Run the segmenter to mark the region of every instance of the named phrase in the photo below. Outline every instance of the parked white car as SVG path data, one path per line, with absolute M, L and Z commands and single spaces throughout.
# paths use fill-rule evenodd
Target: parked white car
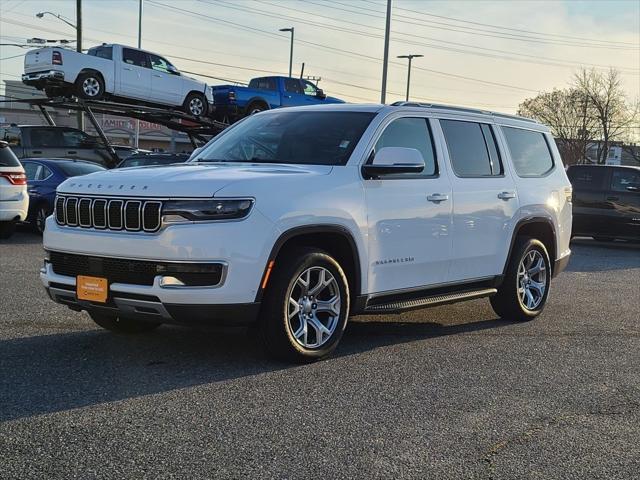
M 0 141 L 0 240 L 11 236 L 15 228 L 16 223 L 25 220 L 27 216 L 29 204 L 29 196 L 27 190 L 27 178 L 24 169 L 6 141 Z
M 98 325 L 119 332 L 141 332 L 165 323 L 257 322 L 265 345 L 272 354 L 304 362 L 326 356 L 337 346 L 350 315 L 387 313 L 489 296 L 496 314 L 511 320 L 530 320 L 541 313 L 549 296 L 551 278 L 563 270 L 569 259 L 572 216 L 571 187 L 548 127 L 524 118 L 451 107 L 404 104 L 393 105 L 328 105 L 267 111 L 250 116 L 217 135 L 192 161 L 180 165 L 105 171 L 60 184 L 54 216 L 48 219 L 43 241 L 48 257 L 40 276 L 52 299 L 77 310 L 86 310 Z
M 213 101 L 212 90 L 206 83 L 183 75 L 166 59 L 156 54 L 135 48 L 117 44 L 105 44 L 92 48 L 85 54 L 58 47 L 48 47 L 32 50 L 25 54 L 23 83 L 44 90 L 48 97 L 75 95 L 83 99 L 98 100 L 108 97 L 142 101 L 148 103 L 177 107 L 194 116 L 206 116 Z

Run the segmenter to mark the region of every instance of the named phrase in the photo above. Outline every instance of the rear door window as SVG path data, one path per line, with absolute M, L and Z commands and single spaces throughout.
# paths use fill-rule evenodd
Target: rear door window
M 137 66 L 145 68 L 149 68 L 150 66 L 147 54 L 141 51 L 127 48 L 123 48 L 123 61 L 128 64 Z
M 612 173 L 611 190 L 621 192 L 637 191 L 640 187 L 640 172 L 632 169 L 620 168 L 614 168 Z
M 291 93 L 303 94 L 304 92 L 301 85 L 299 80 L 297 79 L 291 78 L 287 78 L 284 80 L 285 84 L 285 91 Z
M 62 134 L 62 130 L 57 128 L 50 128 L 45 127 L 41 128 L 30 128 L 31 142 L 31 146 L 34 148 L 59 148 L 64 147 L 64 140 Z
M 605 167 L 591 166 L 573 166 L 568 169 L 567 174 L 571 183 L 573 188 L 577 191 L 599 191 L 604 190 L 607 170 Z
M 495 140 L 491 127 L 487 124 L 482 124 L 474 122 L 453 120 L 440 120 L 441 125 L 448 149 L 453 169 L 458 177 L 483 177 L 498 176 L 503 173 Z
M 510 127 L 502 127 L 504 132 L 516 173 L 521 177 L 537 177 L 542 176 L 549 172 L 554 166 L 553 160 L 550 149 L 544 134 L 540 132 Z

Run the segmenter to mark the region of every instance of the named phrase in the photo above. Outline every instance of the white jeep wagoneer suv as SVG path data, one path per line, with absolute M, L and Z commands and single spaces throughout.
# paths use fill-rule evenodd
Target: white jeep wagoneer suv
M 548 298 L 551 278 L 561 272 L 569 261 L 571 225 L 571 188 L 549 128 L 528 119 L 475 110 L 404 102 L 391 105 L 336 105 L 268 111 L 244 119 L 220 134 L 186 164 L 111 170 L 68 180 L 59 186 L 54 215 L 48 218 L 43 242 L 47 253 L 41 278 L 51 298 L 76 310 L 86 310 L 98 325 L 117 332 L 145 332 L 165 323 L 255 323 L 268 351 L 278 356 L 303 361 L 325 357 L 337 347 L 350 315 L 391 313 L 488 296 L 497 315 L 514 320 L 528 320 L 540 314 Z

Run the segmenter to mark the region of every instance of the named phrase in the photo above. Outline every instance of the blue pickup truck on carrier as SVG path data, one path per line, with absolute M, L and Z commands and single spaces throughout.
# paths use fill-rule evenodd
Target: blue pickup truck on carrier
M 322 90 L 308 80 L 297 78 L 277 76 L 253 78 L 247 87 L 230 85 L 213 86 L 214 108 L 213 116 L 218 120 L 231 123 L 243 117 L 260 111 L 283 107 L 323 104 L 346 103 L 342 100 L 326 96 Z

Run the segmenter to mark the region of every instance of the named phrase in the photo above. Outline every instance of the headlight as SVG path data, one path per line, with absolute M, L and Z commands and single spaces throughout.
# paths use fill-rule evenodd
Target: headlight
M 239 219 L 246 217 L 250 212 L 254 202 L 253 199 L 213 199 L 209 200 L 170 200 L 163 203 L 162 214 L 164 222 L 171 223 L 176 223 L 188 221 L 198 222 L 222 220 Z

